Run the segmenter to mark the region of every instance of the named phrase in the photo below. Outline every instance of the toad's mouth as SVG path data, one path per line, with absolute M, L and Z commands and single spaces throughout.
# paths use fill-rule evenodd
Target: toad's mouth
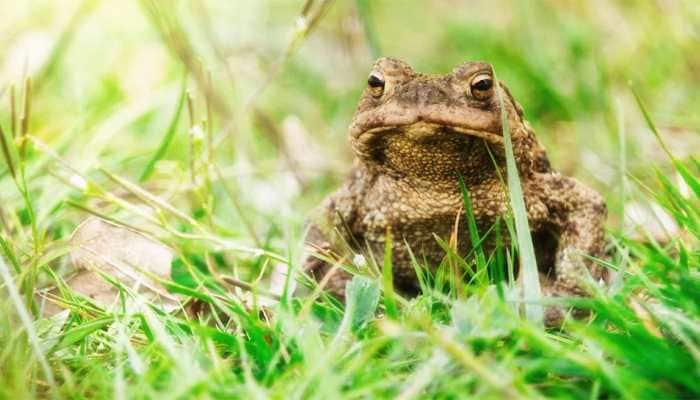
M 502 144 L 504 139 L 499 132 L 494 132 L 490 130 L 473 128 L 468 126 L 426 121 L 419 121 L 403 123 L 374 125 L 366 125 L 362 127 L 351 127 L 351 135 L 357 140 L 372 140 L 368 138 L 387 133 L 404 133 L 410 138 L 419 140 L 425 138 L 446 133 L 456 133 L 481 138 L 490 142 Z
M 404 161 L 412 165 L 419 165 L 426 160 L 430 160 L 428 164 L 434 164 L 438 160 L 453 160 L 455 164 L 463 163 L 462 159 L 468 154 L 473 154 L 485 148 L 479 143 L 488 144 L 494 144 L 500 148 L 503 143 L 503 138 L 489 131 L 424 122 L 409 124 L 377 127 L 363 131 L 357 136 L 353 135 L 351 142 L 356 155 L 365 160 L 383 163 L 388 160 L 400 157 Z M 434 165 L 421 167 L 425 169 L 433 169 L 438 168 Z M 420 160 L 408 161 L 416 157 Z
M 368 129 L 352 132 L 353 144 L 356 150 L 361 153 L 369 153 L 375 150 L 376 144 L 382 141 L 381 139 L 390 135 L 401 135 L 408 139 L 416 142 L 433 141 L 442 138 L 446 139 L 460 137 L 473 139 L 478 138 L 490 143 L 503 145 L 503 136 L 487 130 L 477 129 L 456 125 L 448 125 L 422 121 L 404 124 L 386 125 L 371 127 Z
M 490 142 L 497 143 L 503 143 L 503 138 L 498 134 L 485 130 L 475 129 L 467 127 L 451 125 L 445 125 L 421 121 L 409 124 L 397 125 L 380 126 L 361 131 L 358 137 L 369 135 L 378 135 L 388 131 L 405 133 L 408 137 L 420 140 L 420 139 L 446 133 L 455 133 L 468 135 L 484 139 Z

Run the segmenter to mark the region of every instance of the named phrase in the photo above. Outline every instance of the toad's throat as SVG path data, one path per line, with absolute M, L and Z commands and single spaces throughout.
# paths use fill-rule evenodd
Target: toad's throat
M 405 177 L 413 177 L 434 182 L 443 181 L 456 182 L 457 176 L 463 176 L 467 181 L 478 172 L 480 181 L 493 170 L 493 151 L 489 149 L 492 143 L 479 136 L 471 135 L 465 135 L 450 128 L 440 127 L 436 130 L 423 131 L 415 129 L 413 125 L 410 129 L 400 129 L 388 130 L 377 136 L 371 146 L 369 159 L 389 173 Z

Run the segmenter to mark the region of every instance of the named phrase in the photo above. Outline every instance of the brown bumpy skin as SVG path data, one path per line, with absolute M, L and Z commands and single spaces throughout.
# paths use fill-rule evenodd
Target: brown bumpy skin
M 417 289 L 417 280 L 408 249 L 420 260 L 426 259 L 431 266 L 439 265 L 445 254 L 433 236 L 449 239 L 459 214 L 463 220 L 457 226 L 465 227 L 462 195 L 458 180 L 461 175 L 467 187 L 479 231 L 484 233 L 507 212 L 508 200 L 502 179 L 506 175 L 499 96 L 502 100 L 509 124 L 545 294 L 556 296 L 585 295 L 581 279 L 588 273 L 597 281 L 606 280 L 605 270 L 595 265 L 589 258 L 603 256 L 606 207 L 601 196 L 575 179 L 561 175 L 551 168 L 544 149 L 523 117 L 523 112 L 504 85 L 494 80 L 491 65 L 478 62 L 465 62 L 446 75 L 428 75 L 415 72 L 410 66 L 399 60 L 383 58 L 376 61 L 350 127 L 350 141 L 356 155 L 355 167 L 343 186 L 326 199 L 312 217 L 306 242 L 312 253 L 304 260 L 307 271 L 318 280 L 322 280 L 331 268 L 333 260 L 350 262 L 355 253 L 381 260 L 384 253 L 386 233 L 389 229 L 393 235 L 393 270 L 396 287 L 411 293 Z M 337 268 L 324 286 L 333 294 L 341 297 L 350 274 Z M 467 234 L 459 233 L 458 252 L 466 255 L 471 246 Z M 554 325 L 561 316 L 560 310 L 552 309 L 546 313 L 547 322 Z M 487 242 L 483 246 L 493 248 L 493 243 Z

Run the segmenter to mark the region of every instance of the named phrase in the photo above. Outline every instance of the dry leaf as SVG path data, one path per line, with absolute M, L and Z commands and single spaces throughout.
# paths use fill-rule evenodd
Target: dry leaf
M 74 291 L 92 299 L 98 304 L 108 308 L 117 304 L 119 290 L 102 275 L 106 275 L 117 282 L 168 310 L 174 309 L 178 303 L 177 298 L 166 291 L 152 276 L 166 279 L 170 279 L 171 263 L 174 254 L 168 247 L 133 230 L 119 226 L 95 217 L 90 217 L 77 228 L 70 240 L 71 249 L 70 258 L 74 274 L 65 281 L 69 287 Z M 57 290 L 53 289 L 42 296 L 49 299 L 57 297 Z M 44 313 L 51 315 L 56 312 L 55 307 L 47 306 Z

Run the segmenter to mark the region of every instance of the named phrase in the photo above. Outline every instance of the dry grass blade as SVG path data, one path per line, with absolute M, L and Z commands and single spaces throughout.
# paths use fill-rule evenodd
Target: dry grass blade
M 307 180 L 300 170 L 299 166 L 294 158 L 290 153 L 284 141 L 283 135 L 278 128 L 272 118 L 263 111 L 257 108 L 253 108 L 253 113 L 255 120 L 263 132 L 267 133 L 271 141 L 282 155 L 284 160 L 300 187 L 305 188 L 308 184 Z
M 240 199 L 224 178 L 220 168 L 216 165 L 214 165 L 214 171 L 218 180 L 220 181 L 226 193 L 233 204 L 239 217 L 244 225 L 248 233 L 257 247 L 262 247 L 262 243 L 255 229 L 253 224 L 248 217 L 248 214 L 244 210 L 241 204 Z
M 11 156 L 7 138 L 5 135 L 4 128 L 3 130 L 2 125 L 0 125 L 0 145 L 2 149 L 3 156 L 5 159 L 6 164 L 11 175 L 15 180 L 16 174 L 13 161 Z
M 10 94 L 9 98 L 10 102 L 10 122 L 11 136 L 14 140 L 17 134 L 17 122 L 16 99 L 16 91 L 15 86 L 13 83 L 10 87 Z
M 29 121 L 31 113 L 31 99 L 32 89 L 31 78 L 26 78 L 24 84 L 24 97 L 22 113 L 20 117 L 20 159 L 23 160 L 26 155 L 26 147 L 27 135 L 29 127 Z
M 203 229 L 198 222 L 186 214 L 180 211 L 162 199 L 137 185 L 132 183 L 127 180 L 112 173 L 101 167 L 100 171 L 107 177 L 127 190 L 146 203 L 166 211 L 176 217 L 180 219 L 201 231 Z
M 200 25 L 203 30 L 209 44 L 212 48 L 230 83 L 231 94 L 236 91 L 236 82 L 235 75 L 227 59 L 226 51 L 220 43 L 213 29 L 215 25 L 212 19 L 206 3 L 202 0 L 198 0 L 193 3 L 195 3 L 197 14 L 201 21 Z M 211 75 L 208 73 L 209 86 L 211 89 Z M 234 115 L 229 116 L 233 119 Z
M 231 113 L 231 110 L 228 104 L 218 91 L 207 84 L 207 77 L 198 61 L 199 58 L 187 34 L 170 2 L 160 2 L 152 0 L 141 0 L 141 4 L 147 16 L 161 37 L 161 40 L 167 45 L 169 49 L 185 66 L 188 71 L 194 78 L 198 87 L 208 98 L 216 112 L 227 118 Z
M 232 286 L 251 292 L 268 297 L 274 300 L 279 301 L 281 300 L 281 296 L 266 290 L 258 288 L 254 285 L 240 280 L 230 276 L 226 275 L 221 275 L 220 277 L 223 281 Z
M 297 20 L 297 28 L 292 37 L 285 50 L 275 63 L 271 67 L 265 79 L 251 97 L 245 108 L 249 109 L 266 88 L 274 79 L 288 60 L 303 43 L 308 36 L 314 29 L 333 4 L 334 0 L 321 0 L 319 5 L 315 6 L 315 0 L 307 0 L 304 5 Z

